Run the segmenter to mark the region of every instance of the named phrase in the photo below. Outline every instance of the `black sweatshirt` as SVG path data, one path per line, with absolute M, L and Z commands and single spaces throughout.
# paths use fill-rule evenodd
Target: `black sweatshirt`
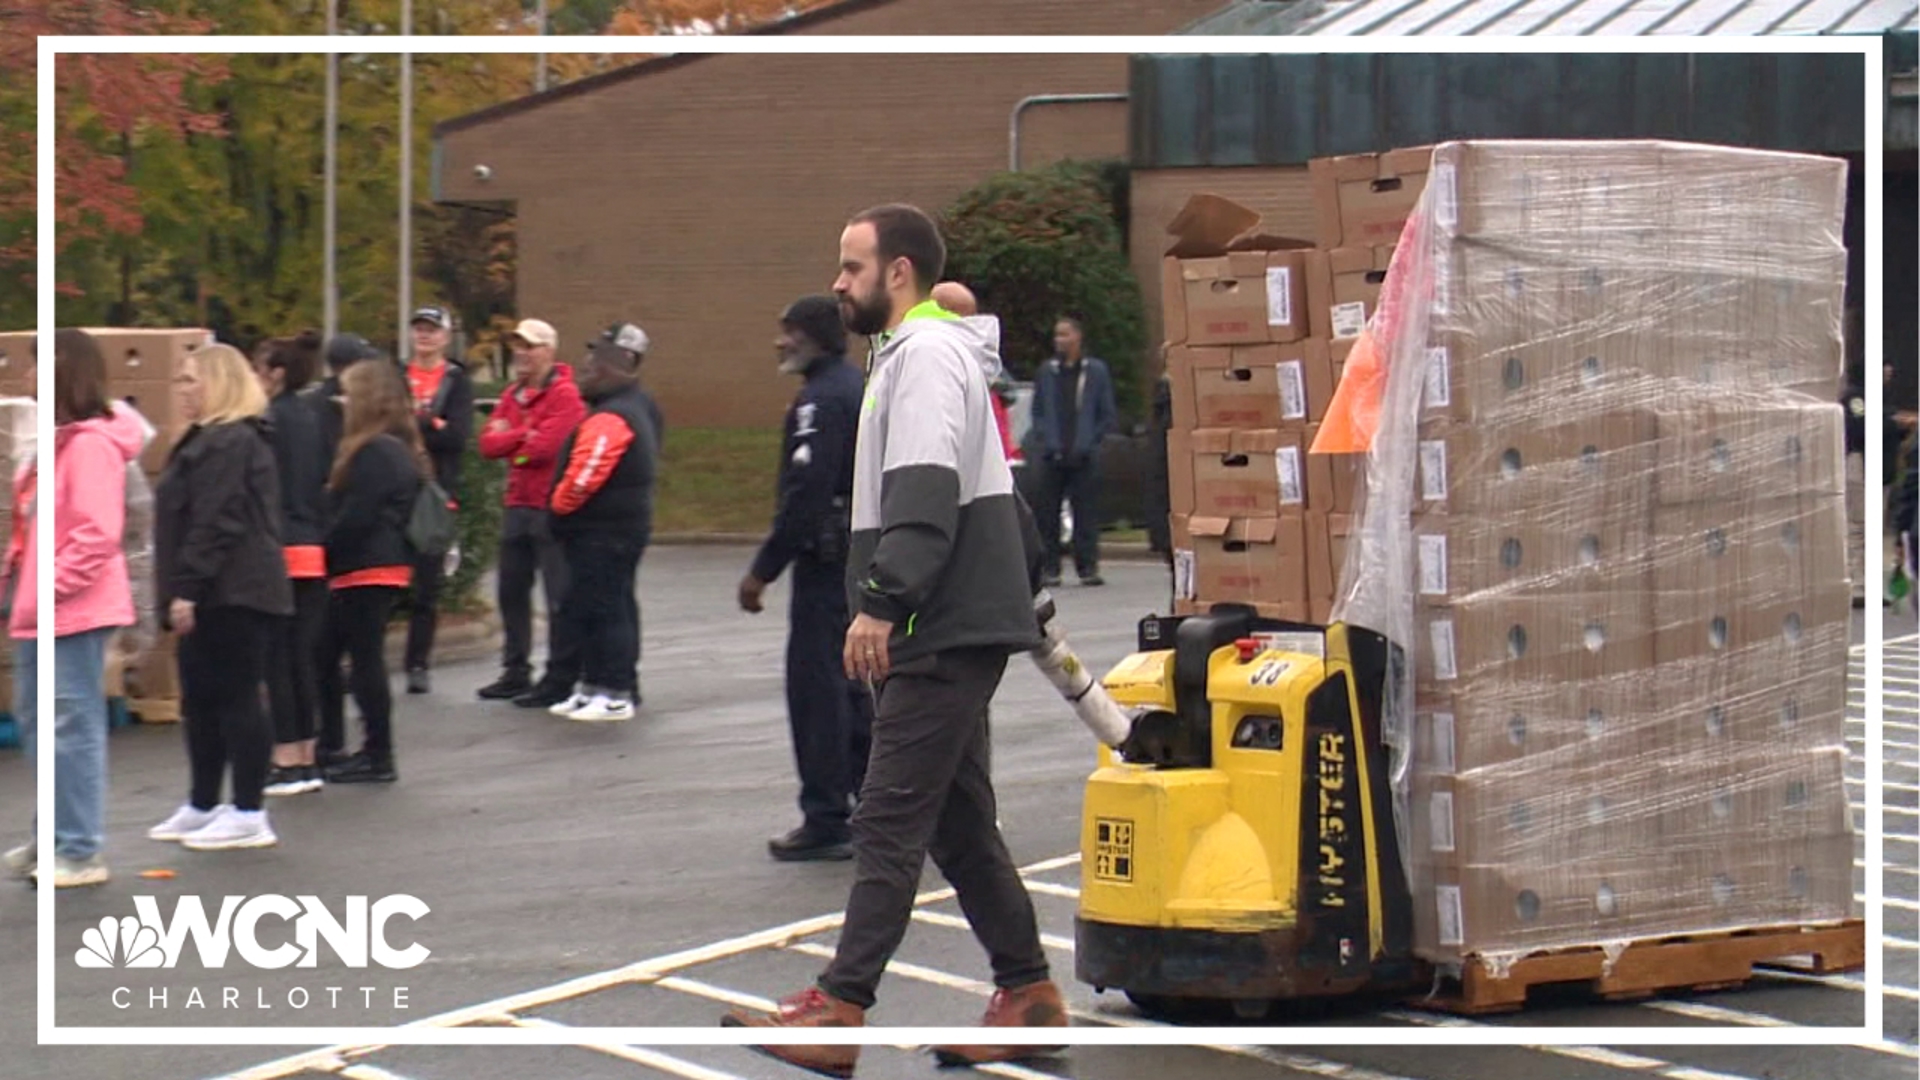
M 238 606 L 276 615 L 292 614 L 292 593 L 282 549 L 278 471 L 264 417 L 189 428 L 173 450 L 155 491 L 155 558 L 158 605 L 164 625 L 171 601 L 182 598 L 203 607 Z
M 314 409 L 295 392 L 280 393 L 269 405 L 270 436 L 277 465 L 281 492 L 282 542 L 287 547 L 319 545 L 324 541 L 326 518 L 326 482 L 331 466 L 331 456 Z
M 328 573 L 332 577 L 363 570 L 411 565 L 416 557 L 406 539 L 406 529 L 422 479 L 410 449 L 398 438 L 383 434 L 361 447 L 350 463 L 341 489 L 330 493 L 330 522 L 326 536 Z

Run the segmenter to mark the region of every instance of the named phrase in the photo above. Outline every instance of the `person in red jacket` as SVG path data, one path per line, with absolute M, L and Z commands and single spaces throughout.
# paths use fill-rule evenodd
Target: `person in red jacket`
M 570 686 L 539 694 L 531 677 L 532 593 L 536 571 L 543 584 L 549 623 L 549 673 L 555 670 L 551 658 L 559 639 L 550 632 L 569 583 L 566 561 L 548 526 L 547 504 L 560 448 L 587 413 L 570 366 L 556 361 L 557 333 L 551 325 L 539 319 L 524 319 L 509 338 L 513 378 L 479 437 L 479 451 L 485 458 L 509 462 L 497 580 L 497 602 L 504 626 L 503 671 L 499 678 L 477 692 L 485 700 L 523 699 L 526 706 L 550 706 L 570 696 Z

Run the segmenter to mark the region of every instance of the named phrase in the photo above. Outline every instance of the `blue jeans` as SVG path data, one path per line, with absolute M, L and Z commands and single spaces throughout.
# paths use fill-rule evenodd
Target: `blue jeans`
M 114 629 L 105 628 L 55 639 L 55 854 L 71 860 L 89 859 L 104 846 L 108 730 L 109 724 L 103 679 L 106 648 Z M 34 768 L 37 746 L 37 641 L 16 641 L 16 687 L 15 714 L 19 721 L 26 760 Z

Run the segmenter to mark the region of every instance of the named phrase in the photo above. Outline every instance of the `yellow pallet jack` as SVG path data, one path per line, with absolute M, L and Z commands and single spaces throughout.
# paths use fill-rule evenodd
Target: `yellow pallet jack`
M 1107 694 L 1133 717 L 1130 733 L 1117 749 L 1105 744 L 1086 791 L 1082 824 L 1083 883 L 1076 921 L 1076 976 L 1098 990 L 1118 989 L 1148 1014 L 1176 1014 L 1202 1003 L 1226 1003 L 1241 1017 L 1261 1018 L 1276 1001 L 1408 989 L 1425 976 L 1412 954 L 1412 901 L 1396 839 L 1381 700 L 1389 665 L 1401 671 L 1404 655 L 1381 635 L 1343 624 L 1322 627 L 1263 618 L 1245 609 L 1223 606 L 1201 615 L 1145 618 L 1139 626 L 1139 648 L 1102 680 Z

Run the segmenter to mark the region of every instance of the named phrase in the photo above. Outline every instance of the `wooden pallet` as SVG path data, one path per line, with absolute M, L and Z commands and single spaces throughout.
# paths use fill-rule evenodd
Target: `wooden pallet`
M 179 698 L 127 698 L 127 710 L 143 723 L 178 723 L 181 718 L 181 704 Z
M 1609 964 L 1606 951 L 1596 946 L 1546 952 L 1523 957 L 1498 974 L 1481 957 L 1468 958 L 1457 981 L 1447 980 L 1438 992 L 1410 1002 L 1420 1007 L 1468 1016 L 1523 1009 L 1532 990 L 1548 987 L 1577 987 L 1605 1001 L 1633 1001 L 1664 993 L 1699 992 L 1739 987 L 1763 969 L 1810 957 L 1812 966 L 1799 965 L 1794 969 L 1819 975 L 1863 969 L 1866 954 L 1864 922 L 1852 920 L 1834 925 L 1776 927 L 1645 940 L 1631 943 Z

